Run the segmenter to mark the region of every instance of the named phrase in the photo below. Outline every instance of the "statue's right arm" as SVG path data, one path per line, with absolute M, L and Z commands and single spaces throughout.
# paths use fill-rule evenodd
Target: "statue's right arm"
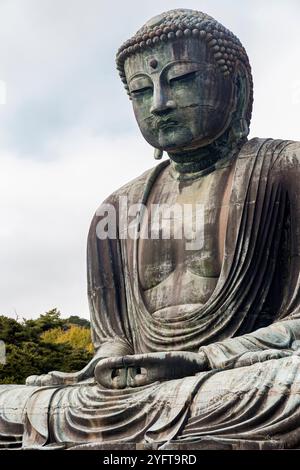
M 63 372 L 57 371 L 52 371 L 46 374 L 29 376 L 26 380 L 26 385 L 32 386 L 36 386 L 67 385 L 75 384 L 82 381 L 93 378 L 94 374 L 95 365 L 106 356 L 95 354 L 89 363 L 81 370 L 76 372 L 70 373 Z
M 129 322 L 127 316 L 126 296 L 123 275 L 124 263 L 122 258 L 119 240 L 115 238 L 104 239 L 98 234 L 100 221 L 107 216 L 107 210 L 111 210 L 111 214 L 114 214 L 116 196 L 112 195 L 100 206 L 92 220 L 88 236 L 87 251 L 87 272 L 88 296 L 90 309 L 91 327 L 92 338 L 96 353 L 89 363 L 81 371 L 69 373 L 54 371 L 38 376 L 31 376 L 27 378 L 26 384 L 39 386 L 48 385 L 64 385 L 75 384 L 84 380 L 94 379 L 94 372 L 96 364 L 102 359 L 128 355 L 133 353 L 131 345 Z
M 120 338 L 116 338 L 112 341 L 108 341 L 98 348 L 94 356 L 88 364 L 84 368 L 79 371 L 69 373 L 57 371 L 52 371 L 46 374 L 29 376 L 26 381 L 26 385 L 42 386 L 69 385 L 75 384 L 82 381 L 89 380 L 94 380 L 94 373 L 96 365 L 103 359 L 112 358 L 129 354 L 132 352 L 129 346 Z

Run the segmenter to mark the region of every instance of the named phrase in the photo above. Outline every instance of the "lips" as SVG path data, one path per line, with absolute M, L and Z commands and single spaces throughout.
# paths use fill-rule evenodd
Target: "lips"
M 164 119 L 166 120 L 161 120 L 157 121 L 156 125 L 157 129 L 163 130 L 170 129 L 177 125 L 179 123 L 173 119 Z

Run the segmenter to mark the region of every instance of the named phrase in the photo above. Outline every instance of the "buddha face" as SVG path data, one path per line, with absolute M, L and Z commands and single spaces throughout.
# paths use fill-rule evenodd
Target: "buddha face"
M 128 57 L 125 63 L 125 71 L 136 119 L 143 135 L 149 144 L 156 148 L 174 153 L 206 146 L 222 135 L 230 124 L 235 107 L 233 79 L 229 76 L 224 76 L 205 42 L 192 38 L 171 42 L 161 43 L 153 48 Z

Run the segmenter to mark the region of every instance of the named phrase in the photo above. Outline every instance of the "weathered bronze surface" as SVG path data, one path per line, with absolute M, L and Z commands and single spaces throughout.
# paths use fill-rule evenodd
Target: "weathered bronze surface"
M 300 175 L 300 142 L 256 138 L 247 141 L 252 109 L 252 75 L 247 55 L 238 38 L 208 15 L 190 10 L 173 10 L 152 19 L 117 52 L 117 65 L 121 78 L 130 97 L 138 125 L 144 137 L 155 150 L 155 159 L 167 151 L 169 158 L 115 192 L 101 205 L 92 221 L 88 239 L 88 289 L 95 356 L 85 369 L 75 374 L 53 372 L 41 377 L 29 377 L 26 386 L 0 386 L 0 442 L 3 447 L 44 448 L 115 448 L 126 447 L 172 449 L 274 449 L 299 447 L 300 443 Z M 151 208 L 163 206 L 170 208 L 168 237 L 158 226 L 154 237 Z M 194 245 L 191 238 L 177 236 L 192 227 L 198 208 L 202 214 L 199 245 Z M 120 203 L 125 200 L 128 208 L 140 206 L 140 217 L 134 227 L 135 237 L 124 236 L 124 227 L 130 227 L 131 215 Z M 116 217 L 118 226 L 105 237 L 100 232 L 107 220 L 108 207 Z M 187 206 L 191 209 L 190 217 L 181 218 Z

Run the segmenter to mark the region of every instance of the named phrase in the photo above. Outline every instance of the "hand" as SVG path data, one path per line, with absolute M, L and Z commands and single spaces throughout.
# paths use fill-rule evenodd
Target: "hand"
M 32 375 L 27 378 L 25 382 L 27 386 L 45 386 L 66 385 L 75 384 L 83 379 L 80 371 L 75 373 L 67 373 L 56 371 L 52 371 L 48 373 L 40 375 Z
M 157 381 L 163 381 L 181 378 L 194 375 L 197 373 L 208 369 L 208 362 L 204 352 L 195 353 L 178 351 L 180 352 L 161 352 L 110 358 L 104 359 L 100 361 L 95 368 L 95 377 L 98 383 L 107 388 L 118 389 L 148 385 Z
M 75 384 L 79 382 L 93 377 L 95 366 L 101 357 L 95 355 L 87 365 L 81 370 L 77 372 L 72 373 L 68 373 L 56 371 L 52 371 L 46 374 L 29 376 L 26 380 L 26 385 L 31 386 L 47 386 L 64 385 L 68 385 Z

